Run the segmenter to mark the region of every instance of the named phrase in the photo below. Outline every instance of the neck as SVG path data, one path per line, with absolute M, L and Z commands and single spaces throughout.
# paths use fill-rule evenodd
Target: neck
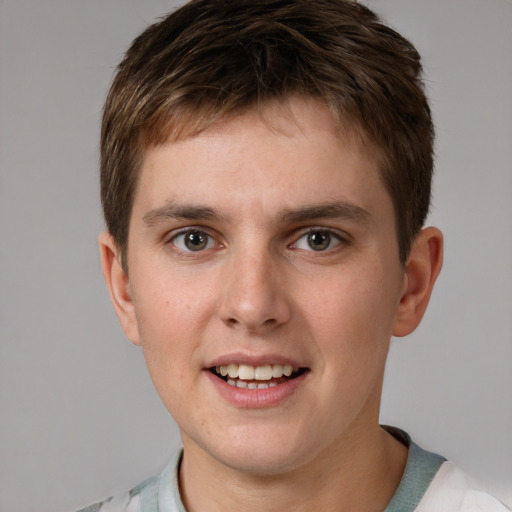
M 327 512 L 350 510 L 382 511 L 390 501 L 401 479 L 407 458 L 407 448 L 377 425 L 364 436 L 358 435 L 357 440 L 348 438 L 337 447 L 329 447 L 312 460 L 287 472 L 269 475 L 255 475 L 232 468 L 213 458 L 204 454 L 200 448 L 184 441 L 184 456 L 180 472 L 180 488 L 183 502 L 188 512 L 229 512 L 237 510 L 248 512 L 280 512 L 287 510 L 306 512 L 321 510 Z

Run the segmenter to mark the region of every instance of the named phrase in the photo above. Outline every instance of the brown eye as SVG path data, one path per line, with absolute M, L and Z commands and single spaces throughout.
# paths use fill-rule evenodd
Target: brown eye
M 336 232 L 330 229 L 313 228 L 306 232 L 290 246 L 294 249 L 298 249 L 303 251 L 326 252 L 334 249 L 341 245 L 347 243 L 345 239 Z
M 188 252 L 196 252 L 211 248 L 213 245 L 213 240 L 208 234 L 203 231 L 197 230 L 192 230 L 177 235 L 172 239 L 172 243 L 180 250 Z
M 324 251 L 330 247 L 332 238 L 330 233 L 326 231 L 313 231 L 307 234 L 307 242 L 310 248 L 315 251 Z

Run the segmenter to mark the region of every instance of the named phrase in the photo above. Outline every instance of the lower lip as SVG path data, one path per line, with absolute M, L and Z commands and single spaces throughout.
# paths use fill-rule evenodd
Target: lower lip
M 276 386 L 263 389 L 252 389 L 240 388 L 231 385 L 213 374 L 208 370 L 204 370 L 207 377 L 221 396 L 228 402 L 236 407 L 254 409 L 260 409 L 274 407 L 281 404 L 295 393 L 298 388 L 302 385 L 309 372 L 306 371 L 297 377 L 288 380 Z

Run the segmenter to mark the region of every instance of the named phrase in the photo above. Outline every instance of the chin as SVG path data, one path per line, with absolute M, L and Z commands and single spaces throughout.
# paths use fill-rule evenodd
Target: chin
M 291 436 L 277 436 L 275 431 L 270 433 L 264 428 L 256 432 L 248 433 L 242 437 L 238 436 L 231 436 L 212 449 L 208 450 L 213 457 L 219 462 L 234 470 L 251 475 L 261 477 L 273 476 L 290 472 L 304 464 L 308 458 L 306 452 L 311 451 L 302 443 L 296 443 Z
M 244 453 L 240 453 L 224 455 L 221 461 L 227 466 L 236 471 L 255 477 L 263 478 L 268 477 L 273 477 L 291 472 L 296 469 L 301 465 L 297 458 L 296 454 L 287 454 L 283 453 L 277 454 L 263 453 L 260 451 L 245 451 Z

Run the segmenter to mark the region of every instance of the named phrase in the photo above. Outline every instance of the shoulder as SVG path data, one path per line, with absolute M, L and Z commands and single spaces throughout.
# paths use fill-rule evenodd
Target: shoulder
M 509 512 L 512 510 L 497 499 L 493 497 L 480 488 L 467 475 L 451 462 L 446 461 L 442 464 L 424 495 L 415 512 L 435 512 L 442 510 L 449 512 Z
M 182 457 L 182 449 L 171 458 L 171 460 L 160 476 L 150 478 L 128 492 L 118 496 L 114 496 L 80 510 L 76 512 L 159 512 L 185 512 L 179 495 L 178 472 Z M 164 503 L 164 509 L 160 509 L 160 503 Z
M 140 495 L 144 492 L 158 484 L 159 479 L 156 477 L 152 477 L 131 490 L 130 491 L 120 495 L 110 497 L 100 502 L 88 506 L 76 512 L 137 512 L 139 509 Z

